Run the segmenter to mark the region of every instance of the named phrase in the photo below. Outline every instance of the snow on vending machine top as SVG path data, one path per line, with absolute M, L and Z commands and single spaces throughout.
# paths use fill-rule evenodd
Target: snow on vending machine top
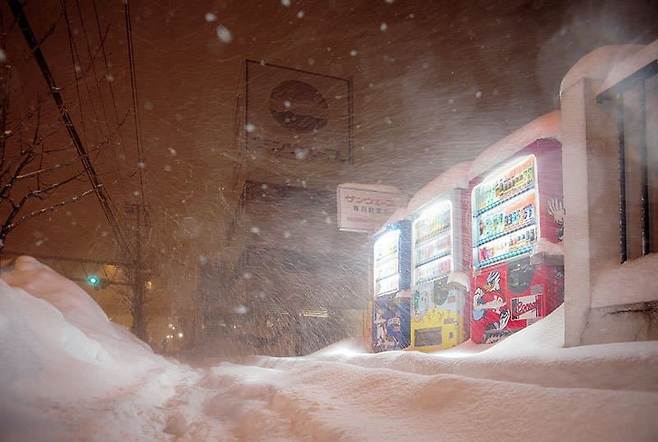
M 548 243 L 557 244 L 562 241 L 564 214 L 562 199 L 561 143 L 554 138 L 539 138 L 527 145 L 500 166 L 471 179 L 472 247 L 473 279 L 469 309 L 471 314 L 470 335 L 474 343 L 493 343 L 550 313 L 563 301 L 563 264 L 559 256 L 550 260 L 541 250 L 555 250 L 555 247 L 546 247 Z
M 412 221 L 412 263 L 411 318 L 411 344 L 414 349 L 425 351 L 433 351 L 452 347 L 464 341 L 465 335 L 463 315 L 467 288 L 463 278 L 455 277 L 458 273 L 464 277 L 462 221 L 462 202 L 467 194 L 466 185 L 466 173 L 469 163 L 460 163 L 450 169 L 419 191 L 409 204 L 411 210 L 416 210 L 410 217 Z
M 405 349 L 409 344 L 409 335 L 410 303 L 408 290 L 410 286 L 410 224 L 408 220 L 403 220 L 387 225 L 374 235 L 373 250 L 373 285 L 374 295 L 372 311 L 372 348 L 376 352 Z

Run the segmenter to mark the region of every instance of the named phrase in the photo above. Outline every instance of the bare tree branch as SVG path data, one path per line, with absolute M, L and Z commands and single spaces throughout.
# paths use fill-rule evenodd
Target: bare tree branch
M 22 171 L 33 159 L 33 154 L 30 150 L 22 159 L 9 182 L 4 185 L 0 191 L 0 202 L 7 197 L 12 188 L 15 184 L 18 178 Z
M 4 225 L 0 234 L 0 241 L 2 241 L 6 234 L 24 222 L 32 218 L 43 214 L 52 212 L 65 205 L 71 203 L 78 201 L 96 191 L 96 189 L 92 188 L 80 194 L 54 204 L 50 206 L 33 211 L 19 218 L 15 221 L 9 224 Z

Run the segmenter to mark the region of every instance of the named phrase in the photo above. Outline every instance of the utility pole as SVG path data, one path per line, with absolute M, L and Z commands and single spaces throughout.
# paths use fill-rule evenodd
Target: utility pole
M 133 269 L 134 291 L 130 303 L 130 307 L 133 319 L 131 330 L 136 336 L 144 341 L 147 337 L 145 306 L 146 302 L 146 295 L 145 290 L 150 269 L 144 267 L 143 254 L 143 231 L 150 227 L 150 218 L 147 210 L 144 205 L 137 203 L 125 205 L 127 215 L 133 220 L 132 227 L 134 234 L 134 258 Z

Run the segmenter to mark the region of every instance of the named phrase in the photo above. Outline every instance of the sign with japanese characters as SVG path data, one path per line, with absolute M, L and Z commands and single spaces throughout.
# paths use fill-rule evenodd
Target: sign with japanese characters
M 378 228 L 399 208 L 405 206 L 405 199 L 395 187 L 375 185 L 353 184 L 339 184 L 337 191 L 338 228 L 342 231 L 367 232 L 373 232 Z

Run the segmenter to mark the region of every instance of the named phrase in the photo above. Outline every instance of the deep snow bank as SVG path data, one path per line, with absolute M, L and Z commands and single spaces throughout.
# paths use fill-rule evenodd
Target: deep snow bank
M 14 437 L 18 440 L 39 439 L 43 438 L 56 439 L 59 433 L 65 434 L 75 423 L 75 419 L 60 412 L 73 405 L 80 406 L 96 400 L 109 398 L 144 381 L 148 377 L 165 374 L 171 378 L 169 393 L 164 387 L 161 399 L 173 394 L 173 385 L 183 372 L 173 364 L 154 354 L 148 346 L 136 338 L 125 329 L 111 322 L 91 297 L 74 283 L 64 278 L 48 267 L 29 257 L 19 257 L 11 269 L 3 269 L 0 281 L 0 434 L 7 438 Z
M 72 440 L 129 441 L 174 440 L 270 441 L 313 440 L 375 441 L 403 439 L 457 441 L 489 440 L 506 441 L 628 441 L 658 441 L 658 341 L 563 348 L 563 309 L 492 347 L 468 343 L 441 353 L 396 352 L 369 354 L 353 342 L 340 343 L 303 358 L 254 357 L 240 364 L 225 363 L 197 370 L 161 358 L 119 326 L 114 325 L 83 290 L 32 259 L 20 258 L 12 269 L 2 272 L 0 283 L 0 441 Z

